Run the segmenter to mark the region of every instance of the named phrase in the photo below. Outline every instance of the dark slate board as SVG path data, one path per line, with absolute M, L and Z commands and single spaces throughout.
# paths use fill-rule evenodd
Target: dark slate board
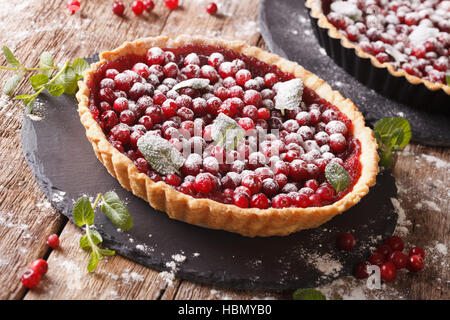
M 170 261 L 173 254 L 182 253 L 188 259 L 178 266 L 177 277 L 203 283 L 238 289 L 285 290 L 313 286 L 330 281 L 333 277 L 324 277 L 307 261 L 308 253 L 329 254 L 344 266 L 335 276 L 351 273 L 353 266 L 368 256 L 373 237 L 381 234 L 384 238 L 393 233 L 396 224 L 397 216 L 389 198 L 397 196 L 393 177 L 388 173 L 378 176 L 378 183 L 360 204 L 317 229 L 298 232 L 287 237 L 249 238 L 223 231 L 208 229 L 169 219 L 166 214 L 153 209 L 144 201 L 122 188 L 96 158 L 77 114 L 77 104 L 74 97 L 63 96 L 56 98 L 43 94 L 40 98 L 45 110 L 45 118 L 40 121 L 33 121 L 26 115 L 23 120 L 21 141 L 25 157 L 35 177 L 45 194 L 62 213 L 71 219 L 71 213 L 75 200 L 82 195 L 95 197 L 96 193 L 115 189 L 121 199 L 125 199 L 136 225 L 127 233 L 119 232 L 103 214 L 97 214 L 95 224 L 105 240 L 105 245 L 132 260 L 157 270 L 167 270 L 165 263 Z M 360 244 L 349 253 L 338 252 L 334 247 L 336 235 L 348 231 L 352 232 Z M 194 253 L 201 254 L 195 258 Z
M 413 136 L 412 140 L 422 144 L 434 146 L 450 146 L 450 116 L 436 113 L 428 113 L 391 100 L 364 86 L 333 61 L 319 44 L 314 34 L 308 13 L 303 0 L 281 0 L 275 1 L 267 0 L 261 0 L 259 12 L 259 23 L 265 42 L 271 51 L 289 59 L 298 62 L 308 70 L 316 74 L 330 84 L 335 90 L 339 90 L 344 96 L 350 98 L 364 115 L 368 123 L 372 125 L 380 118 L 400 116 L 408 119 L 412 127 Z

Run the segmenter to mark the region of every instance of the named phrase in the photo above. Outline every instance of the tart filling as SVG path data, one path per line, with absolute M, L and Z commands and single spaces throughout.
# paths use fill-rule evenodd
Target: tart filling
M 376 144 L 369 129 L 365 127 L 361 116 L 350 102 L 346 101 L 326 87 L 329 100 L 312 88 L 320 89 L 317 76 L 313 82 L 309 74 L 297 65 L 258 49 L 239 44 L 201 38 L 181 37 L 171 43 L 169 39 L 160 37 L 125 45 L 114 52 L 107 52 L 87 75 L 78 95 L 80 115 L 98 157 L 123 186 L 149 201 L 154 207 L 165 211 L 172 217 L 194 223 L 241 233 L 247 235 L 262 235 L 285 234 L 320 224 L 358 201 L 375 181 L 377 166 Z M 332 162 L 339 164 L 349 173 L 350 183 L 346 189 L 337 193 L 324 176 L 325 167 Z M 325 212 L 300 222 L 291 215 Z M 247 217 L 234 225 L 228 225 L 236 212 Z M 105 143 L 109 145 L 106 158 L 100 150 Z M 167 203 L 173 195 L 178 203 Z M 185 204 L 188 208 L 171 208 Z M 343 102 L 352 106 L 339 107 Z M 283 217 L 279 217 L 284 211 L 289 212 Z M 269 216 L 274 216 L 271 227 Z M 178 209 L 187 211 L 179 214 Z
M 358 56 L 365 57 L 370 57 L 373 64 L 379 68 L 386 67 L 393 76 L 405 76 L 412 84 L 423 82 L 429 90 L 443 89 L 445 93 L 450 94 L 450 88 L 447 83 L 446 76 L 450 70 L 449 52 L 450 48 L 450 1 L 414 1 L 402 0 L 390 1 L 354 0 L 343 1 L 333 0 L 325 0 L 321 1 L 309 0 L 306 5 L 311 8 L 313 16 L 319 18 L 321 27 L 329 29 L 329 33 L 332 37 L 341 39 L 345 48 L 356 48 Z

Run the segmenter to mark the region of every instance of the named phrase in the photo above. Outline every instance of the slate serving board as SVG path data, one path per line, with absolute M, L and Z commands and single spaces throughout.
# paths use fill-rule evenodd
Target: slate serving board
M 160 271 L 169 270 L 165 264 L 171 261 L 174 254 L 182 254 L 187 257 L 185 262 L 177 264 L 177 277 L 202 283 L 237 289 L 284 290 L 315 286 L 326 282 L 341 275 L 351 273 L 354 265 L 368 257 L 369 246 L 374 245 L 373 237 L 379 235 L 386 237 L 392 234 L 396 224 L 397 216 L 389 198 L 397 196 L 393 177 L 389 173 L 381 174 L 376 185 L 361 203 L 317 229 L 298 232 L 286 237 L 249 238 L 223 231 L 208 229 L 169 219 L 165 213 L 154 210 L 147 203 L 121 187 L 96 158 L 77 114 L 77 103 L 74 97 L 64 95 L 57 98 L 44 94 L 39 97 L 45 115 L 42 121 L 33 121 L 27 116 L 23 118 L 21 141 L 24 154 L 30 168 L 44 193 L 58 210 L 72 220 L 71 212 L 76 199 L 82 195 L 93 197 L 99 192 L 114 190 L 124 199 L 134 220 L 134 227 L 128 232 L 120 232 L 99 210 L 94 223 L 104 239 L 105 246 L 136 262 Z M 328 255 L 341 264 L 344 268 L 330 276 L 324 276 L 311 261 L 311 253 L 317 256 Z M 336 235 L 348 231 L 353 232 L 359 244 L 349 253 L 338 252 L 335 248 Z
M 275 1 L 267 0 L 262 0 L 259 9 L 259 23 L 264 40 L 271 51 L 290 60 L 297 61 L 308 70 L 316 74 L 330 84 L 336 90 L 340 91 L 344 97 L 350 98 L 364 115 L 367 122 L 372 126 L 379 118 L 400 116 L 409 120 L 412 128 L 412 141 L 422 144 L 434 146 L 450 146 L 450 114 L 430 113 L 391 100 L 363 85 L 335 63 L 326 53 L 317 40 L 312 27 L 308 12 L 303 0 L 279 0 Z

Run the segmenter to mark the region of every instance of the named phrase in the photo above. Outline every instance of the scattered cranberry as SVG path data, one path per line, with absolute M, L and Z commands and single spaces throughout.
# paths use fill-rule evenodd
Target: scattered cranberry
M 131 8 L 134 14 L 136 15 L 140 15 L 144 12 L 145 8 L 143 1 L 137 0 L 132 3 Z
M 70 14 L 74 14 L 79 10 L 81 5 L 79 1 L 75 0 L 69 0 L 66 5 L 68 10 L 69 10 Z
M 352 234 L 348 233 L 343 233 L 338 236 L 336 241 L 336 245 L 340 250 L 344 250 L 348 251 L 352 249 L 356 242 L 354 237 Z
M 413 272 L 417 272 L 423 269 L 424 267 L 424 260 L 422 256 L 418 254 L 414 255 L 409 256 L 408 260 L 408 264 L 407 266 L 408 270 L 412 271 Z
M 29 269 L 31 270 L 28 270 L 22 275 L 21 280 L 22 284 L 27 288 L 32 289 L 36 287 L 39 284 L 41 276 L 39 273 L 39 272 Z
M 179 1 L 177 0 L 164 0 L 164 2 L 167 8 L 170 8 L 168 9 L 173 10 L 177 8 L 179 4 Z
M 213 2 L 212 2 L 207 5 L 206 10 L 210 15 L 212 15 L 216 14 L 217 10 L 218 9 L 216 4 Z
M 422 257 L 422 259 L 425 259 L 425 253 L 423 249 L 419 247 L 412 247 L 409 252 L 409 257 L 413 256 L 414 255 L 418 255 Z
M 367 271 L 367 267 L 371 264 L 369 262 L 365 261 L 360 263 L 356 266 L 356 267 L 354 272 L 356 277 L 360 279 L 364 279 L 369 277 L 369 275 Z
M 49 236 L 47 240 L 47 243 L 51 248 L 55 249 L 59 246 L 60 242 L 59 237 L 55 234 L 53 234 Z
M 389 255 L 388 260 L 391 262 L 395 265 L 396 269 L 402 269 L 406 267 L 408 262 L 408 257 L 400 251 L 394 251 Z
M 390 247 L 392 251 L 403 251 L 404 247 L 404 243 L 402 239 L 400 237 L 396 236 L 391 236 L 386 240 L 385 244 L 389 246 Z
M 46 273 L 48 269 L 48 265 L 46 261 L 42 259 L 37 259 L 39 260 L 36 260 L 31 264 L 30 269 L 36 272 L 40 275 L 42 276 Z
M 378 247 L 379 248 L 375 251 L 381 254 L 386 258 L 387 258 L 392 251 L 392 249 L 387 245 L 385 244 Z
M 372 265 L 377 265 L 379 266 L 383 264 L 386 260 L 385 256 L 382 254 L 378 252 L 375 252 L 370 256 L 369 261 Z
M 154 9 L 155 5 L 153 1 L 151 0 L 145 0 L 143 1 L 145 9 L 147 12 L 151 12 Z
M 389 282 L 393 281 L 396 277 L 396 269 L 395 265 L 391 262 L 387 262 L 382 264 L 381 263 L 380 269 L 381 279 L 386 282 Z
M 115 1 L 113 4 L 112 9 L 114 14 L 116 14 L 118 16 L 122 16 L 124 12 L 125 8 L 125 5 L 120 1 Z

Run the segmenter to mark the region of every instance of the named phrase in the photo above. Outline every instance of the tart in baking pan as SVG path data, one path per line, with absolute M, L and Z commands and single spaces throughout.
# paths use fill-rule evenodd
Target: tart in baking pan
M 234 232 L 247 236 L 286 235 L 299 230 L 317 227 L 358 203 L 374 184 L 378 169 L 377 145 L 372 132 L 365 124 L 363 117 L 353 103 L 316 76 L 295 63 L 240 41 L 228 41 L 201 37 L 179 36 L 175 39 L 166 37 L 145 38 L 125 43 L 115 50 L 101 53 L 99 61 L 86 72 L 77 94 L 80 118 L 97 157 L 123 187 L 149 202 L 153 208 L 166 212 L 169 217 L 197 225 Z M 330 167 L 342 170 L 348 180 L 345 189 L 338 189 L 324 174 Z

